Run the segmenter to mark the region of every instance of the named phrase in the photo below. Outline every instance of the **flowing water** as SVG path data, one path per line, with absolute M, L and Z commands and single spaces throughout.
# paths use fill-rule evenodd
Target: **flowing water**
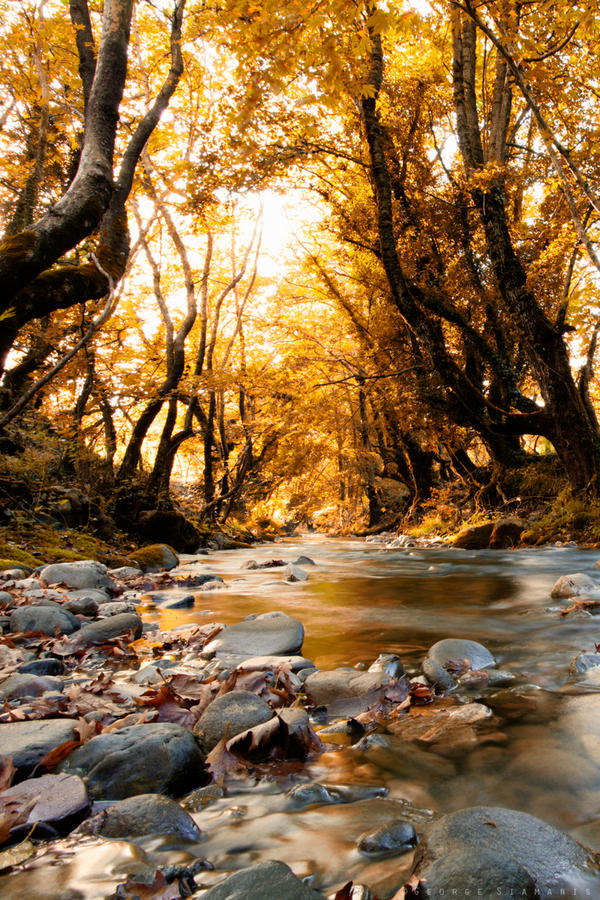
M 186 564 L 185 569 L 222 575 L 228 589 L 202 594 L 206 607 L 147 614 L 163 628 L 213 620 L 231 624 L 249 614 L 280 610 L 303 621 L 306 634 L 302 653 L 323 669 L 369 664 L 382 652 L 398 653 L 409 673 L 417 674 L 428 647 L 444 637 L 477 639 L 493 652 L 500 668 L 515 676 L 507 689 L 487 688 L 471 696 L 490 704 L 499 718 L 493 738 L 470 751 L 448 756 L 426 751 L 386 733 L 374 734 L 358 748 L 344 747 L 328 752 L 310 765 L 251 787 L 240 782 L 223 799 L 194 815 L 205 836 L 193 848 L 151 841 L 135 845 L 123 841 L 64 843 L 58 855 L 51 852 L 30 871 L 0 879 L 0 896 L 105 897 L 126 873 L 144 872 L 148 863 L 187 863 L 200 856 L 208 858 L 222 874 L 271 857 L 285 860 L 301 878 L 312 874 L 315 885 L 328 892 L 350 879 L 368 884 L 383 897 L 392 894 L 410 868 L 411 855 L 375 860 L 358 853 L 355 838 L 390 819 L 408 814 L 419 829 L 431 816 L 478 804 L 504 806 L 529 812 L 570 833 L 590 847 L 600 850 L 600 677 L 569 675 L 569 662 L 579 651 L 592 651 L 600 638 L 599 619 L 584 613 L 559 614 L 560 602 L 550 600 L 550 589 L 558 576 L 581 571 L 593 575 L 598 553 L 570 548 L 478 552 L 443 549 L 384 551 L 379 544 L 311 537 L 239 551 L 222 551 Z M 343 804 L 293 808 L 282 792 L 296 778 L 357 788 L 359 799 Z M 245 570 L 247 560 L 293 559 L 302 553 L 314 559 L 307 583 L 283 584 L 280 570 Z M 367 787 L 387 788 L 386 798 L 368 796 Z M 198 875 L 198 883 L 209 885 L 216 875 Z

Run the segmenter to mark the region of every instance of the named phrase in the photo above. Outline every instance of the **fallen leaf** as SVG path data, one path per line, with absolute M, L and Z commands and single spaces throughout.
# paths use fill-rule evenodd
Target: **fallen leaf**
M 36 848 L 32 842 L 27 839 L 17 845 L 1 852 L 0 853 L 0 871 L 4 871 L 20 864 L 32 856 L 35 852 Z
M 466 657 L 460 660 L 450 659 L 443 667 L 451 674 L 457 676 L 463 675 L 470 671 L 472 667 L 469 659 Z
M 238 670 L 234 669 L 228 677 L 222 681 L 219 689 L 217 693 L 215 698 L 222 696 L 227 693 L 231 692 L 236 686 L 237 681 L 239 674 Z
M 0 846 L 2 846 L 7 840 L 11 838 L 11 830 L 15 827 L 26 822 L 30 811 L 36 800 L 26 802 L 17 798 L 0 798 Z
M 116 720 L 107 726 L 102 727 L 102 733 L 108 733 L 117 731 L 123 728 L 135 725 L 142 724 L 156 720 L 158 714 L 156 710 L 146 710 L 139 713 L 133 713 Z
M 57 746 L 43 756 L 36 766 L 34 771 L 41 769 L 53 769 L 58 765 L 78 747 L 85 743 L 81 740 L 69 740 Z
M 109 897 L 108 900 L 125 900 L 125 898 L 139 898 L 139 900 L 180 900 L 181 896 L 177 879 L 171 884 L 168 883 L 163 873 L 157 870 L 154 880 L 152 884 L 141 882 L 137 882 L 129 879 L 124 883 L 118 886 L 114 894 Z
M 571 606 L 560 611 L 561 618 L 574 611 L 585 611 L 600 606 L 600 602 L 595 600 L 574 600 Z
M 9 788 L 12 782 L 16 769 L 13 764 L 12 758 L 4 756 L 0 756 L 0 791 L 4 791 L 5 789 Z
M 336 893 L 333 900 L 352 900 L 352 895 L 353 881 L 349 881 L 340 889 Z
M 215 782 L 222 783 L 226 775 L 241 774 L 247 774 L 247 766 L 239 757 L 232 753 L 227 748 L 228 739 L 227 733 L 210 752 L 206 758 L 206 764 L 213 776 Z

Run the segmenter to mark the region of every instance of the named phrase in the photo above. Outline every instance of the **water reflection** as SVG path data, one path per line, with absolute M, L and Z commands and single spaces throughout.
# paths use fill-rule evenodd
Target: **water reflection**
M 52 867 L 48 878 L 43 867 L 0 881 L 0 895 L 9 898 L 39 894 L 50 897 L 55 882 L 75 890 L 88 900 L 106 896 L 118 873 L 166 858 L 170 863 L 206 855 L 221 870 L 231 871 L 261 859 L 282 858 L 301 876 L 310 875 L 327 890 L 351 878 L 368 883 L 381 896 L 391 896 L 410 866 L 410 854 L 390 860 L 368 860 L 355 849 L 357 835 L 406 810 L 406 803 L 441 813 L 477 804 L 501 805 L 529 812 L 600 847 L 600 680 L 591 676 L 570 677 L 569 662 L 581 650 L 592 650 L 600 635 L 596 618 L 584 614 L 562 619 L 548 593 L 559 575 L 582 571 L 594 575 L 595 552 L 566 549 L 482 552 L 450 551 L 445 549 L 387 552 L 364 542 L 313 538 L 218 553 L 186 563 L 189 572 L 212 572 L 224 577 L 225 590 L 198 592 L 194 609 L 151 612 L 145 616 L 166 629 L 195 622 L 219 621 L 230 624 L 249 614 L 280 610 L 303 621 L 306 635 L 303 652 L 321 668 L 369 663 L 381 652 L 398 652 L 408 669 L 417 672 L 426 649 L 444 637 L 465 637 L 484 643 L 515 678 L 506 689 L 489 688 L 464 699 L 486 702 L 494 711 L 494 726 L 476 745 L 449 755 L 442 748 L 381 731 L 357 747 L 331 750 L 295 777 L 330 783 L 380 785 L 389 788 L 389 799 L 362 800 L 344 805 L 291 810 L 281 803 L 285 785 L 263 783 L 250 792 L 241 788 L 195 816 L 205 835 L 200 845 L 175 851 L 146 846 L 139 850 L 124 842 L 90 842 L 72 861 Z M 247 560 L 294 559 L 302 553 L 316 560 L 305 583 L 285 584 L 281 570 L 247 570 Z M 216 876 L 208 873 L 198 880 L 207 886 Z

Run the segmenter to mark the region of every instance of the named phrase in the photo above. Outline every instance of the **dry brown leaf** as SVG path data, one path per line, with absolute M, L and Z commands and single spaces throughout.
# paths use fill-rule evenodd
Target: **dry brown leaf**
M 236 686 L 237 680 L 239 676 L 239 671 L 235 668 L 228 677 L 222 681 L 219 689 L 216 695 L 215 699 L 233 690 Z
M 247 766 L 239 757 L 232 753 L 227 748 L 228 738 L 226 734 L 210 752 L 206 758 L 206 764 L 213 776 L 215 782 L 222 783 L 226 775 L 241 774 L 247 774 Z
M 82 740 L 70 740 L 61 744 L 54 748 L 46 754 L 42 758 L 35 767 L 36 772 L 39 768 L 52 769 L 61 763 L 71 752 L 84 743 Z
M 107 900 L 124 900 L 124 898 L 136 897 L 140 900 L 180 900 L 181 895 L 179 889 L 179 885 L 177 880 L 169 884 L 162 872 L 157 871 L 153 883 L 136 882 L 129 878 L 125 883 L 119 886 L 118 890 Z
M 599 606 L 600 602 L 595 600 L 574 600 L 571 606 L 560 611 L 561 618 L 574 611 L 585 611 Z
M 0 797 L 0 847 L 11 837 L 11 830 L 18 825 L 24 824 L 27 820 L 30 811 L 35 804 L 36 800 L 34 799 L 28 802 L 24 802 L 15 798 L 8 799 Z
M 14 775 L 17 770 L 13 765 L 12 758 L 4 756 L 0 756 L 0 792 L 11 786 Z
M 353 881 L 349 881 L 340 889 L 336 893 L 333 900 L 352 900 L 352 895 Z
M 140 713 L 132 713 L 121 718 L 102 728 L 102 733 L 113 732 L 130 726 L 147 723 L 156 720 L 158 714 L 156 710 L 146 710 Z

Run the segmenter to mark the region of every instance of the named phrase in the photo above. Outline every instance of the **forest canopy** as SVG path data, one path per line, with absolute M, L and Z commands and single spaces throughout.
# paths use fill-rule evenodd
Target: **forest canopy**
M 600 481 L 600 434 L 595 357 L 600 324 L 598 239 L 600 215 L 600 13 L 594 0 L 562 4 L 541 0 L 420 0 L 392 3 L 293 0 L 215 4 L 190 0 L 0 0 L 0 137 L 2 156 L 0 183 L 0 440 L 3 500 L 26 480 L 28 502 L 65 477 L 100 498 L 116 520 L 187 498 L 201 521 L 273 520 L 351 529 L 395 525 L 406 515 L 417 521 L 428 504 L 439 504 L 449 481 L 461 484 L 468 512 L 482 496 L 511 510 L 524 491 L 548 493 L 549 470 L 576 494 L 597 497 Z

